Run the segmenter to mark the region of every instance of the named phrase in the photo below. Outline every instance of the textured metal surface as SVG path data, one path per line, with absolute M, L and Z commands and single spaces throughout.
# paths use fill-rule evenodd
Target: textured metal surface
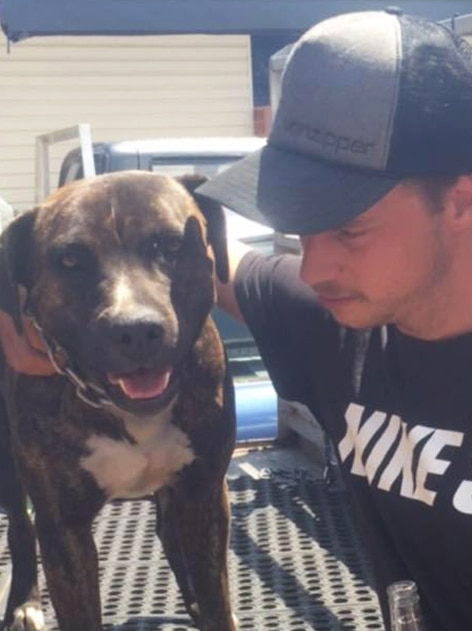
M 303 472 L 298 476 L 281 471 L 266 479 L 254 479 L 247 475 L 229 480 L 233 515 L 230 560 L 232 596 L 241 631 L 268 630 L 299 631 L 313 629 L 317 631 L 383 630 L 376 598 L 370 586 L 371 581 L 370 570 L 351 520 L 349 504 L 342 488 L 331 490 L 307 478 Z M 95 537 L 99 551 L 103 615 L 106 629 L 117 631 L 187 631 L 193 628 L 186 614 L 174 580 L 154 533 L 154 507 L 148 500 L 109 504 L 102 512 L 95 524 Z M 6 518 L 0 517 L 0 574 L 8 573 L 8 556 L 5 537 Z M 43 598 L 49 630 L 58 629 L 42 578 Z

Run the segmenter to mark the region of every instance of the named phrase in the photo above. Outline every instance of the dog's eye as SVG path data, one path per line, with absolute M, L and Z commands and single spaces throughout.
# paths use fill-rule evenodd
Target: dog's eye
M 150 240 L 146 249 L 148 254 L 153 259 L 160 259 L 173 260 L 179 252 L 181 248 L 182 239 L 181 235 L 175 234 L 168 234 L 166 235 L 156 235 Z
M 175 255 L 180 251 L 182 240 L 180 235 L 167 235 L 163 240 L 163 249 L 166 254 Z
M 70 254 L 63 254 L 60 258 L 60 263 L 62 267 L 69 269 L 77 269 L 79 265 L 79 261 L 78 257 L 74 255 L 69 253 Z
M 51 253 L 55 262 L 59 269 L 66 271 L 75 272 L 82 271 L 90 268 L 91 260 L 89 252 L 84 247 L 73 245 L 75 246 L 61 247 L 53 250 Z

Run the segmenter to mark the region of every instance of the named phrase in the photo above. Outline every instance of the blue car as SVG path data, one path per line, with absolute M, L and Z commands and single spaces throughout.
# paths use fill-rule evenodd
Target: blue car
M 227 354 L 235 388 L 237 423 L 237 441 L 241 442 L 271 439 L 276 436 L 278 403 L 276 394 L 253 338 L 248 328 L 223 312 L 216 306 L 212 314 L 216 325 L 224 342 Z

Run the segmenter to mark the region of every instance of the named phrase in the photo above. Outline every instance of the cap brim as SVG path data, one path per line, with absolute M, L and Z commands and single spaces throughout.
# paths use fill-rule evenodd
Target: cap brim
M 297 234 L 312 234 L 336 228 L 349 221 L 372 206 L 393 188 L 401 180 L 375 172 L 331 164 L 269 145 L 249 155 L 197 189 L 198 194 L 212 199 L 251 219 L 271 226 L 279 232 Z

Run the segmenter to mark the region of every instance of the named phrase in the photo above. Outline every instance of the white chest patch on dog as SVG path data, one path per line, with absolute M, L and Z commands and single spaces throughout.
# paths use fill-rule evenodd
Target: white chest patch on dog
M 170 423 L 171 408 L 155 416 L 135 419 L 128 417 L 124 418 L 127 429 L 136 441 L 136 444 L 125 440 L 115 440 L 107 436 L 93 434 L 86 443 L 90 453 L 81 459 L 81 466 L 93 475 L 99 487 L 105 491 L 109 500 L 138 498 L 151 493 L 170 483 L 175 474 L 195 459 L 195 454 L 192 450 L 188 436 L 177 427 Z

